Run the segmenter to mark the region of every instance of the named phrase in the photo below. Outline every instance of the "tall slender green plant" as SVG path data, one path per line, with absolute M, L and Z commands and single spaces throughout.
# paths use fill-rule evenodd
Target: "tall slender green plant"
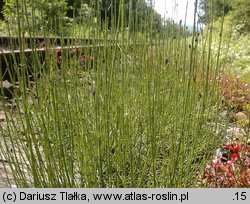
M 211 121 L 218 121 L 218 104 L 215 80 L 210 81 L 210 74 L 214 73 L 213 68 L 219 69 L 219 51 L 216 61 L 211 58 L 211 33 L 207 35 L 205 43 L 197 40 L 197 30 L 195 26 L 191 37 L 187 36 L 186 24 L 171 22 L 155 31 L 155 14 L 153 8 L 135 11 L 131 0 L 129 10 L 125 0 L 120 0 L 118 8 L 111 0 L 111 26 L 106 12 L 106 20 L 102 18 L 100 1 L 96 1 L 91 8 L 94 12 L 96 24 L 92 26 L 91 21 L 84 26 L 95 30 L 86 37 L 101 40 L 93 46 L 87 45 L 75 54 L 67 47 L 72 47 L 81 42 L 75 37 L 75 42 L 69 40 L 65 44 L 64 35 L 63 12 L 56 20 L 61 39 L 62 60 L 58 69 L 57 52 L 49 47 L 54 46 L 49 37 L 49 29 L 44 29 L 44 37 L 47 50 L 43 61 L 35 50 L 36 45 L 33 40 L 31 59 L 24 54 L 25 47 L 23 26 L 27 16 L 25 1 L 16 0 L 18 19 L 18 37 L 20 45 L 20 61 L 14 64 L 17 76 L 15 80 L 19 82 L 19 89 L 14 94 L 14 98 L 17 102 L 16 109 L 12 111 L 6 108 L 6 121 L 0 124 L 2 144 L 0 150 L 6 161 L 5 168 L 9 178 L 13 175 L 15 185 L 19 187 L 194 187 L 196 183 L 196 173 L 206 161 L 216 145 L 220 142 L 220 138 L 215 137 L 215 129 Z M 33 23 L 28 35 L 34 38 L 37 32 Z M 197 0 L 195 0 L 194 23 L 196 26 Z M 32 70 L 34 82 L 30 83 L 28 76 Z M 74 38 L 79 29 L 75 27 Z M 11 167 L 11 172 L 7 171 L 7 166 Z M 13 185 L 10 179 L 7 185 Z M 143 11 L 144 20 L 140 19 Z M 94 58 L 93 62 L 88 59 Z

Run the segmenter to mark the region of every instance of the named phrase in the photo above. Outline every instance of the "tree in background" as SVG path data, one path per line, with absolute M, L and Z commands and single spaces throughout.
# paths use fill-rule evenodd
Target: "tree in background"
M 0 1 L 0 20 L 3 20 L 4 18 L 4 16 L 3 11 L 5 2 L 4 1 Z
M 9 29 L 13 30 L 17 30 L 18 23 L 26 31 L 36 31 L 47 30 L 53 33 L 58 33 L 62 24 L 66 21 L 66 2 L 63 0 L 56 0 L 52 1 L 48 0 L 35 0 L 23 1 L 9 0 L 5 0 L 4 10 L 3 15 L 4 13 L 4 19 L 8 25 Z
M 232 9 L 231 16 L 232 14 L 232 20 L 237 27 L 237 31 L 238 29 L 239 33 L 250 32 L 250 1 L 248 0 L 231 0 L 230 3 L 230 5 Z
M 232 8 L 229 1 L 227 0 L 200 0 L 199 3 L 200 14 L 199 15 L 199 21 L 202 23 L 207 24 L 213 20 L 215 20 L 222 16 L 227 14 L 228 12 L 232 10 Z
M 78 16 L 78 11 L 81 6 L 81 4 L 87 2 L 83 0 L 65 0 L 67 4 L 67 10 L 66 12 L 68 17 L 73 18 L 77 16 Z
M 150 17 L 155 16 L 156 21 L 156 15 L 160 15 L 154 11 L 152 7 L 151 7 L 143 0 L 101 0 L 100 6 L 101 10 L 101 18 L 102 22 L 107 21 L 108 23 L 108 27 L 110 28 L 112 27 L 116 29 L 119 25 L 119 16 L 121 12 L 121 9 L 124 9 L 125 17 L 124 22 L 125 20 L 125 26 L 128 27 L 129 31 L 132 32 L 136 31 L 136 29 L 141 28 L 149 28 L 149 23 L 150 25 L 151 21 Z M 161 21 L 157 23 L 161 24 Z M 137 25 L 137 28 L 134 26 Z
M 0 9 L 2 8 L 4 12 L 0 16 L 0 20 L 4 20 L 10 30 L 15 31 L 17 30 L 18 22 L 21 19 L 23 30 L 28 32 L 33 31 L 41 32 L 46 31 L 57 35 L 61 33 L 67 34 L 68 29 L 62 30 L 64 28 L 70 25 L 79 26 L 86 24 L 95 26 L 96 21 L 101 23 L 97 25 L 107 25 L 109 29 L 117 30 L 121 29 L 121 19 L 123 19 L 124 21 L 123 29 L 126 28 L 131 33 L 139 31 L 149 31 L 158 32 L 162 27 L 163 23 L 160 15 L 153 9 L 153 0 L 53 0 L 55 1 L 47 0 L 5 0 L 0 2 Z M 121 12 L 122 8 L 125 17 L 121 18 Z
M 200 0 L 199 7 L 200 8 L 199 21 L 202 23 L 207 24 L 213 20 L 217 20 L 220 17 L 224 15 L 226 16 L 230 16 L 232 22 L 234 26 L 238 28 L 239 32 L 249 32 L 250 30 L 250 1 L 248 0 Z

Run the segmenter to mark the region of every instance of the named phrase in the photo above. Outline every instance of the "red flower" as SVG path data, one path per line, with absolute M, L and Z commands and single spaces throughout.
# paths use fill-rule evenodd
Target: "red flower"
M 240 159 L 240 157 L 238 153 L 232 153 L 230 156 L 230 160 L 233 162 L 235 162 Z
M 243 145 L 239 144 L 234 144 L 230 145 L 226 145 L 223 147 L 232 151 L 232 153 L 239 153 L 237 152 L 241 151 L 241 146 Z
M 62 61 L 62 56 L 57 56 L 57 61 L 58 65 L 61 65 Z
M 239 144 L 235 144 L 234 146 L 233 144 L 233 153 L 239 153 L 237 152 L 241 151 L 241 146 L 243 145 Z
M 225 153 L 219 156 L 214 156 L 210 166 L 209 164 L 205 170 L 203 179 L 203 183 L 205 182 L 211 187 L 250 187 L 250 150 L 249 146 L 241 144 L 233 143 L 235 144 L 230 144 L 224 145 L 222 149 L 226 149 Z
M 234 177 L 233 176 L 233 175 L 230 171 L 228 174 L 229 179 L 230 178 Z

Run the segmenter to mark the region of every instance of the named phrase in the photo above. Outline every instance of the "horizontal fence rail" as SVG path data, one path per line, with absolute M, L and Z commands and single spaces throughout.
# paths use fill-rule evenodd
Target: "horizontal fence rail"
M 117 49 L 121 51 L 121 44 L 117 41 L 105 39 L 105 43 L 103 39 L 89 38 L 81 38 L 59 37 L 24 37 L 20 38 L 18 37 L 0 36 L 0 61 L 1 75 L 2 81 L 6 79 L 10 81 L 10 75 L 15 75 L 16 68 L 14 66 L 22 65 L 21 59 L 25 59 L 25 64 L 31 67 L 32 71 L 32 64 L 37 60 L 43 63 L 46 61 L 46 53 L 53 56 L 54 54 L 57 59 L 57 64 L 60 69 L 62 60 L 66 58 L 70 58 L 74 56 L 79 56 L 79 63 L 84 66 L 86 62 L 91 59 L 91 63 L 93 62 L 94 58 L 90 53 L 94 54 L 93 49 L 97 50 L 106 46 L 111 47 L 117 47 Z M 127 42 L 125 46 L 144 45 L 141 43 L 131 43 Z M 95 62 L 97 60 L 95 57 Z
M 60 46 L 67 45 L 80 45 L 78 44 L 84 45 L 88 45 L 99 44 L 103 43 L 103 39 L 87 38 L 80 38 L 60 37 L 26 37 L 20 38 L 16 37 L 0 36 L 0 50 L 3 54 L 5 51 L 12 50 L 20 50 L 21 46 L 25 49 L 32 48 L 41 48 L 45 46 L 45 44 L 48 45 Z
M 27 37 L 21 38 L 16 37 L 0 36 L 0 58 L 1 66 L 0 64 L 2 80 L 8 79 L 10 78 L 8 69 L 13 73 L 15 70 L 12 65 L 16 64 L 17 65 L 21 63 L 21 55 L 25 57 L 25 61 L 29 64 L 32 64 L 33 57 L 37 59 L 38 57 L 42 61 L 44 61 L 47 52 L 57 57 L 57 63 L 60 68 L 60 66 L 63 58 L 72 56 L 77 54 L 86 61 L 86 60 L 94 57 L 86 56 L 85 55 L 84 51 L 88 50 L 88 54 L 91 49 L 96 49 L 104 47 L 103 39 L 87 38 L 80 38 L 58 37 L 30 37 L 32 38 Z M 109 46 L 114 46 L 115 44 L 110 40 Z M 80 60 L 81 62 L 84 60 Z

